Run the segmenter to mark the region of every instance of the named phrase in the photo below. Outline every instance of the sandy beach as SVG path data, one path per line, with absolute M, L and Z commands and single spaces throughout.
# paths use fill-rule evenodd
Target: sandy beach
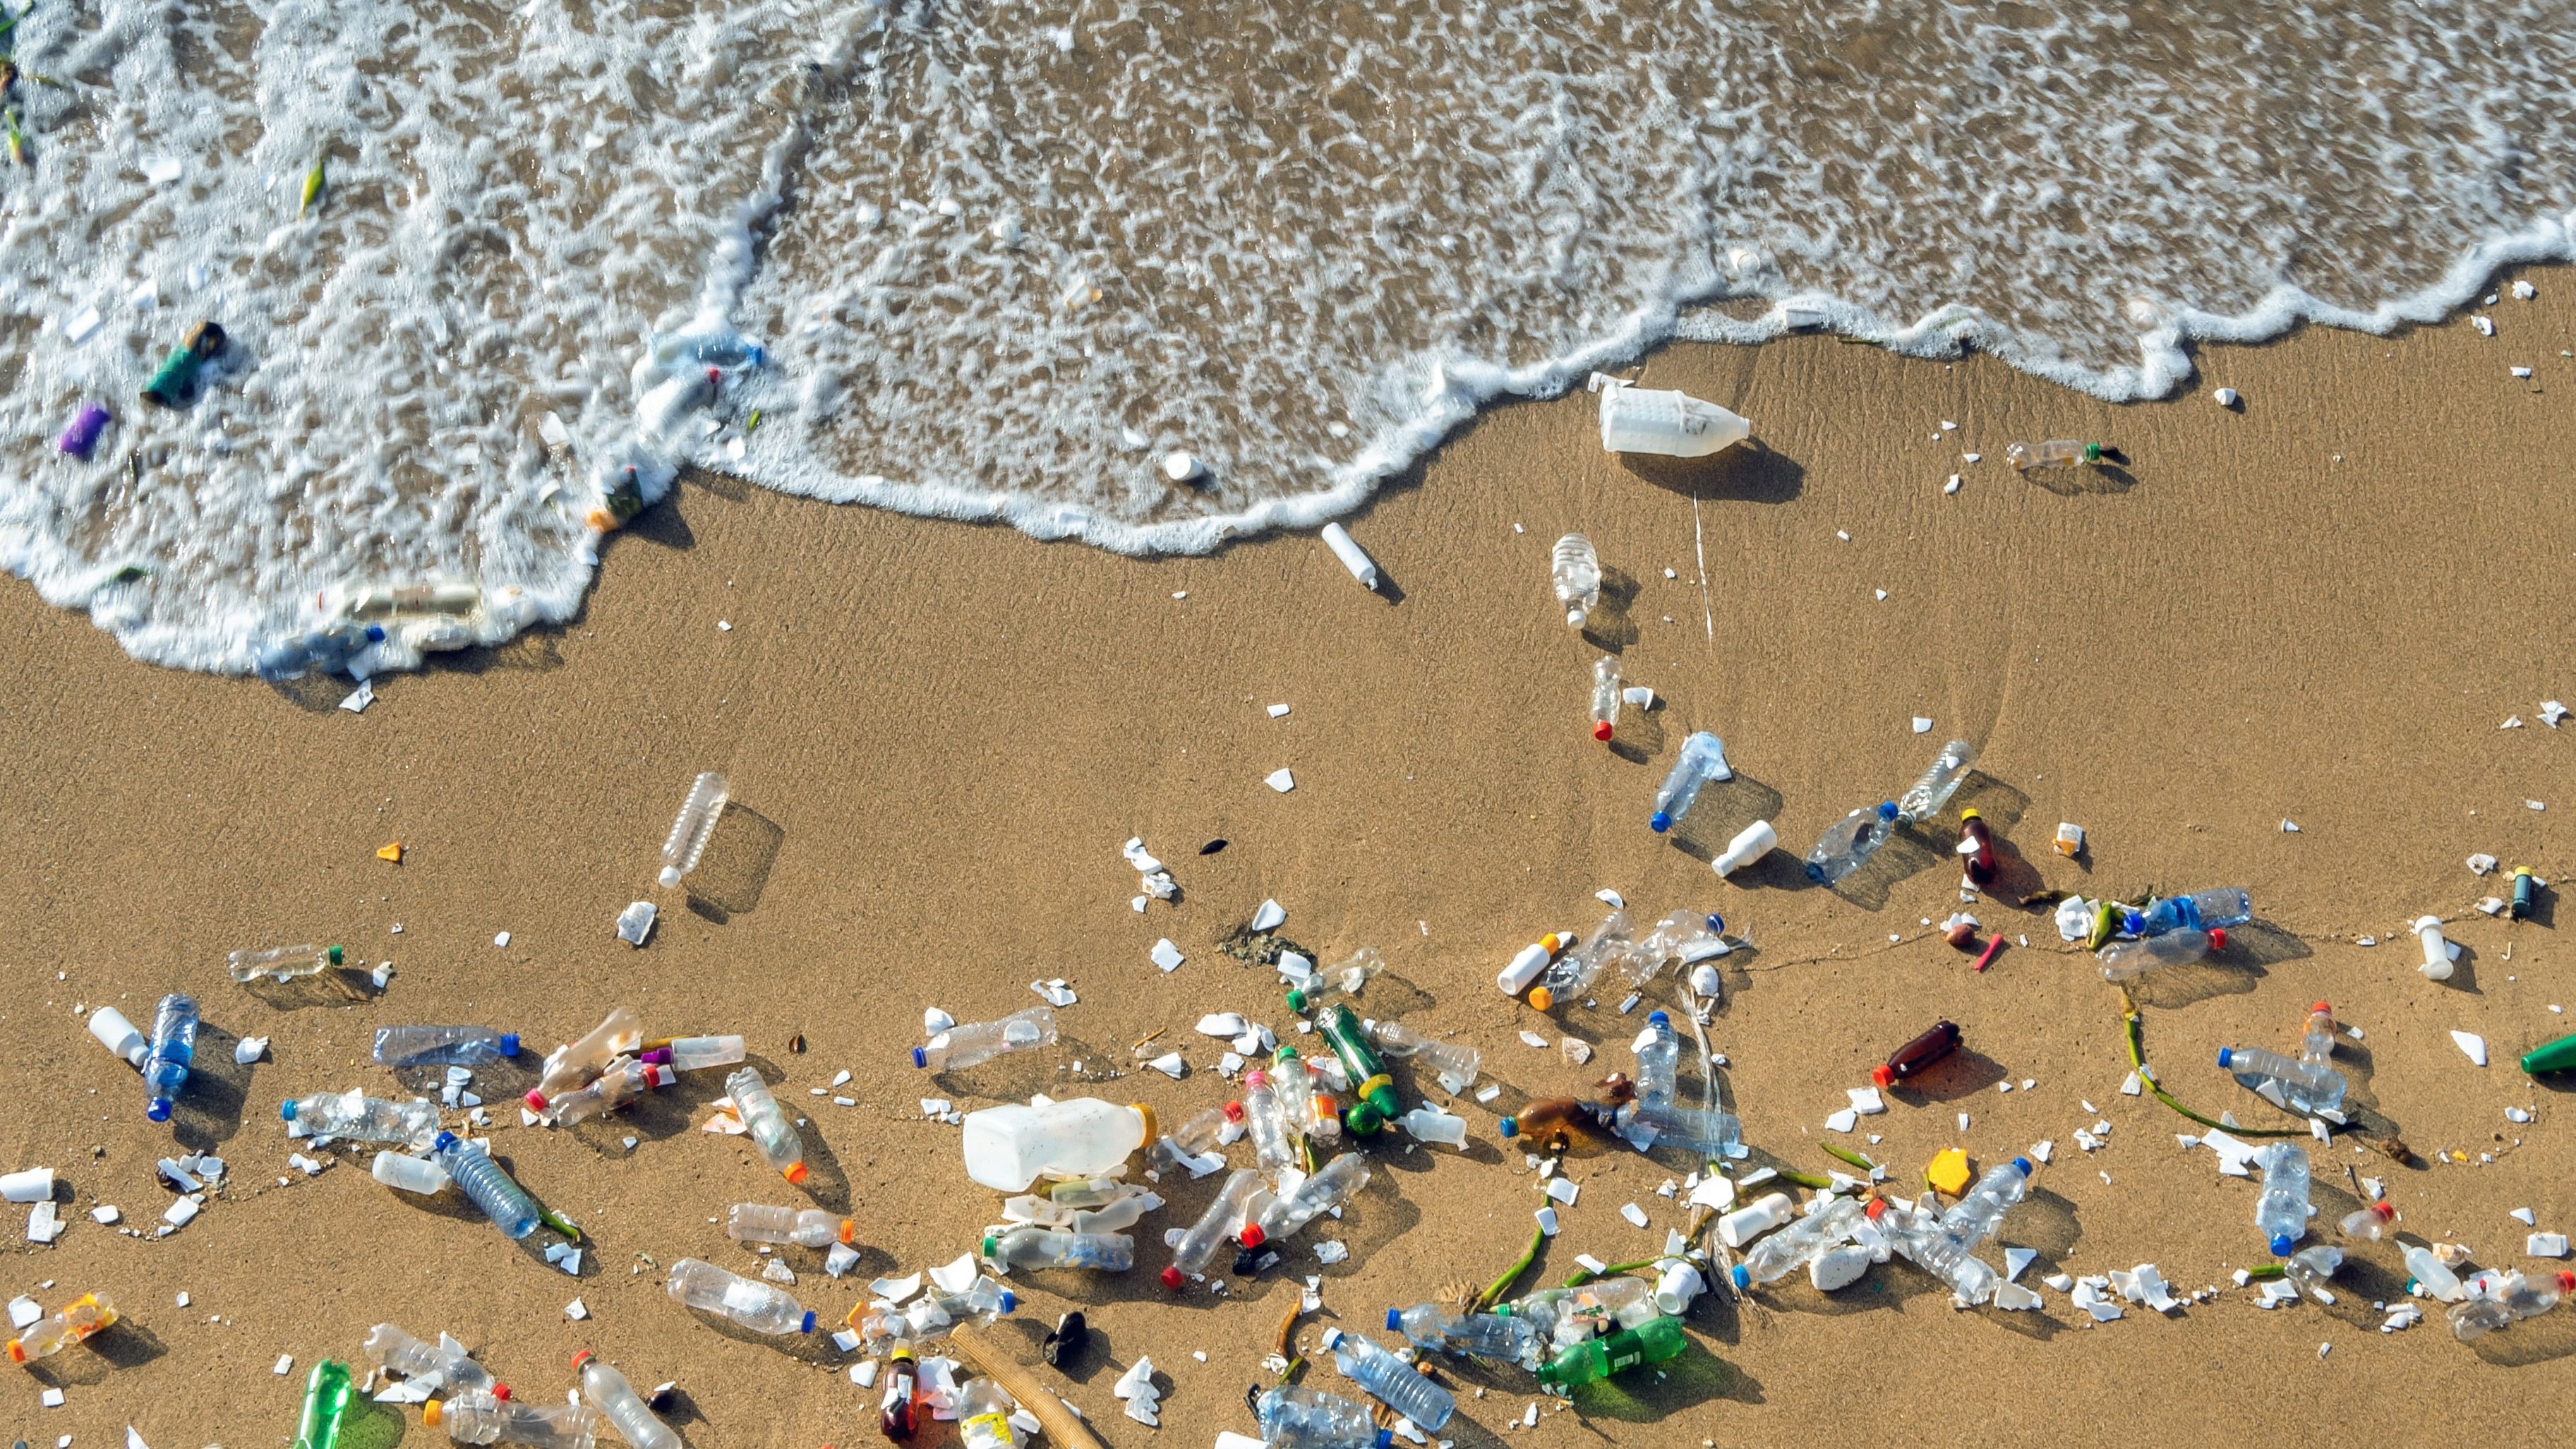
M 1254 1427 L 1242 1398 L 1308 1274 L 1324 1299 L 1299 1341 L 1500 1273 L 1529 1239 L 1540 1176 L 1495 1134 L 1496 1112 L 1632 1065 L 1614 995 L 1538 1013 L 1491 985 L 1500 963 L 1547 929 L 1591 930 L 1614 888 L 1642 924 L 1678 907 L 1717 911 L 1744 938 L 1709 1034 L 1758 1163 L 1827 1172 L 1826 1140 L 1877 1158 L 1899 1191 L 1951 1145 L 1984 1166 L 2055 1143 L 2001 1241 L 2038 1251 L 2024 1281 L 2149 1264 L 2210 1300 L 2094 1326 L 2055 1290 L 2037 1312 L 1962 1311 L 1902 1261 L 1829 1298 L 1802 1281 L 1692 1309 L 1690 1355 L 1560 1404 L 1514 1370 L 1465 1368 L 1448 1443 L 1770 1444 L 1836 1427 L 2032 1444 L 2144 1414 L 2175 1440 L 2337 1434 L 2376 1444 L 2527 1437 L 2576 1340 L 2566 1309 L 2463 1346 L 2440 1321 L 2379 1332 L 2406 1279 L 2393 1244 L 2352 1245 L 2334 1302 L 2263 1311 L 2229 1274 L 2269 1258 L 2251 1223 L 2256 1189 L 2174 1139 L 2200 1129 L 2123 1084 L 2123 995 L 2037 911 L 1990 897 L 1967 909 L 2011 942 L 1981 975 L 1930 926 L 1956 909 L 1955 812 L 1834 892 L 1805 886 L 1793 858 L 1846 811 L 1887 798 L 1953 736 L 1982 751 L 1963 795 L 2008 841 L 2013 881 L 2092 894 L 2246 885 L 2258 915 L 2222 959 L 2140 987 L 2148 1057 L 2183 1103 L 2254 1126 L 2298 1126 L 2211 1065 L 2222 1044 L 2292 1049 L 2310 1001 L 2333 1002 L 2356 1103 L 2423 1160 L 2405 1169 L 2346 1133 L 2315 1149 L 2319 1236 L 2356 1203 L 2347 1171 L 2384 1179 L 2407 1236 L 2471 1244 L 2481 1265 L 2527 1268 L 2516 1207 L 2558 1232 L 2576 1218 L 2567 1082 L 2527 1080 L 2510 1058 L 2569 1030 L 2576 991 L 2551 905 L 2520 924 L 2478 915 L 2473 852 L 2566 875 L 2576 730 L 2542 725 L 2540 702 L 2568 696 L 2576 276 L 2537 272 L 2538 300 L 2392 339 L 2310 330 L 2264 348 L 2208 350 L 2189 394 L 2112 408 L 1981 359 L 1924 363 L 1825 338 L 1657 352 L 1640 373 L 1750 416 L 1761 448 L 1665 467 L 1604 456 L 1583 395 L 1493 411 L 1348 523 L 1391 582 L 1372 597 L 1309 535 L 1156 562 L 699 479 L 612 542 L 583 621 L 378 684 L 363 715 L 334 708 L 346 681 L 273 687 L 137 665 L 86 620 L 0 587 L 7 688 L 0 1168 L 55 1167 L 68 1232 L 31 1247 L 12 1208 L 2 1297 L 113 1293 L 126 1323 L 11 1380 L 0 1402 L 16 1439 L 161 1448 L 284 1443 L 311 1363 L 358 1353 L 369 1324 L 454 1333 L 529 1401 L 557 1400 L 582 1347 L 686 1394 L 678 1425 L 697 1449 L 872 1443 L 875 1403 L 829 1346 L 725 1333 L 665 1298 L 659 1268 L 690 1255 L 752 1271 L 718 1223 L 736 1201 L 804 1204 L 741 1140 L 698 1131 L 721 1084 L 693 1076 L 615 1119 L 557 1132 L 519 1125 L 526 1070 L 479 1072 L 499 1158 L 589 1235 L 578 1282 L 464 1207 L 383 1189 L 353 1152 L 313 1179 L 288 1166 L 281 1098 L 392 1081 L 364 1058 L 376 1026 L 471 1020 L 552 1046 L 628 1002 L 656 1035 L 740 1031 L 816 1153 L 810 1199 L 855 1217 L 863 1264 L 837 1282 L 791 1247 L 797 1295 L 831 1325 L 869 1280 L 954 1259 L 998 1213 L 921 1097 L 971 1108 L 1041 1092 L 1149 1102 L 1168 1123 L 1234 1095 L 1197 1017 L 1232 1010 L 1293 1030 L 1274 980 L 1217 949 L 1265 898 L 1325 961 L 1376 944 L 1390 963 L 1361 1006 L 1479 1046 L 1499 1101 L 1460 1099 L 1468 1150 L 1379 1144 L 1371 1186 L 1261 1278 L 1172 1297 L 1152 1277 L 1217 1180 L 1166 1185 L 1129 1275 L 1021 1274 L 1002 1339 L 1027 1350 L 1067 1306 L 1090 1314 L 1096 1345 L 1059 1385 L 1114 1445 L 1200 1444 Z M 1567 1158 L 1582 1193 L 1522 1287 L 1658 1251 L 1684 1211 L 1656 1191 L 1690 1166 L 1621 1150 Z M 1546 593 L 1548 547 L 1577 528 L 1598 544 L 1616 600 L 1592 626 L 1659 702 L 1596 745 L 1583 715 L 1593 659 Z M 145 1122 L 136 1076 L 89 1041 L 79 1011 L 113 1003 L 140 1023 L 168 990 L 196 993 L 208 1024 L 174 1130 Z M 928 1005 L 974 1021 L 1021 1008 L 1054 976 L 1078 992 L 1060 1048 L 934 1079 L 906 1062 Z M 227 950 L 309 938 L 394 967 L 386 989 L 271 999 L 226 978 Z M 1823 1126 L 1880 1056 L 1943 1016 L 1963 1027 L 1964 1054 L 1846 1137 Z M 692 775 L 707 769 L 733 788 L 693 909 L 652 887 L 658 844 Z M 1645 829 L 1651 793 L 1692 729 L 1718 732 L 1737 771 L 1668 839 Z M 2130 461 L 2051 489 L 2002 466 L 2010 440 L 2097 437 Z M 202 1216 L 156 1240 L 174 1139 L 231 1167 Z M 1721 883 L 1708 854 L 1755 817 L 1776 820 L 1785 854 Z M 1123 1419 L 1109 1385 L 1141 1354 L 1163 1371 L 1163 1428 Z M 2425 982 L 2405 923 L 2432 912 L 2467 949 L 2451 982 Z M 1131 834 L 1172 865 L 1183 899 L 1135 914 Z M 439 1443 L 414 1411 L 370 1410 L 358 1443 Z M 648 949 L 620 944 L 611 917 L 639 897 L 665 905 Z M 1142 1070 L 1132 1045 L 1157 1032 L 1190 1063 L 1181 1081 Z M 2089 832 L 2082 864 L 2047 846 L 2062 819 Z M 1167 976 L 1146 955 L 1167 936 L 1188 959 Z

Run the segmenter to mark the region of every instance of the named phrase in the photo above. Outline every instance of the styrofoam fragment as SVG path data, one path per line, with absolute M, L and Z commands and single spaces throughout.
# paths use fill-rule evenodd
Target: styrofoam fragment
M 1570 1207 L 1575 1204 L 1581 1187 L 1570 1179 L 1560 1176 L 1549 1179 L 1544 1189 L 1547 1196 Z
M 1293 790 L 1295 782 L 1291 770 L 1284 767 L 1266 776 L 1264 782 L 1267 786 L 1276 792 L 1284 794 Z
M 2482 1035 L 2453 1029 L 2449 1035 L 2458 1048 L 2477 1066 L 2484 1067 L 2489 1063 L 2487 1045 Z
M 1166 973 L 1176 969 L 1186 959 L 1181 951 L 1167 938 L 1158 939 L 1149 953 L 1149 960 Z

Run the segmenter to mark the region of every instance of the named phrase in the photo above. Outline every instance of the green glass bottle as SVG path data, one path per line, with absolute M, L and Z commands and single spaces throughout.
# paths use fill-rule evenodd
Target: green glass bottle
M 1538 1379 L 1547 1387 L 1566 1388 L 1597 1381 L 1637 1365 L 1660 1362 L 1676 1357 L 1687 1348 L 1687 1339 L 1677 1318 L 1661 1315 L 1638 1326 L 1569 1346 L 1538 1370 Z
M 2520 1065 L 2528 1074 L 2560 1071 L 2576 1071 L 2576 1034 L 2571 1034 L 2545 1044 L 2520 1057 Z
M 174 409 L 184 402 L 205 362 L 221 354 L 227 345 L 227 336 L 220 325 L 207 320 L 193 328 L 179 347 L 173 350 L 141 391 L 143 400 Z
M 317 1363 L 310 1374 L 294 1449 L 335 1449 L 356 1396 L 349 1367 L 341 1361 L 326 1359 Z
M 1392 1089 L 1392 1082 L 1358 1018 L 1347 1005 L 1336 1003 L 1326 1007 L 1315 1019 L 1316 1028 L 1334 1049 L 1353 1085 L 1357 1101 L 1344 1115 L 1344 1122 L 1355 1135 L 1371 1135 L 1403 1111 Z

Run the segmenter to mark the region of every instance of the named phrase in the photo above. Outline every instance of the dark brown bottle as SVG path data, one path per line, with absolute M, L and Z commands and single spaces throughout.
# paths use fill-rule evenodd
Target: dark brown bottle
M 1996 854 L 1989 829 L 1975 809 L 1962 811 L 1962 852 L 1965 856 L 1965 875 L 1973 883 L 1981 886 L 1991 882 L 1997 871 Z
M 1884 1063 L 1872 1069 L 1871 1078 L 1877 1086 L 1884 1088 L 1917 1075 L 1956 1051 L 1961 1041 L 1961 1029 L 1955 1024 L 1944 1019 L 1894 1052 Z
M 1612 1109 L 1570 1098 L 1533 1100 L 1499 1124 L 1504 1139 L 1522 1138 L 1541 1148 L 1554 1149 L 1589 1138 L 1606 1138 L 1612 1133 Z

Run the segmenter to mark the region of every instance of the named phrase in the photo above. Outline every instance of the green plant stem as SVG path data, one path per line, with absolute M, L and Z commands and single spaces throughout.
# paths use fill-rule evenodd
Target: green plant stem
M 1609 1265 L 1597 1273 L 1587 1269 L 1580 1269 L 1565 1280 L 1563 1286 L 1569 1288 L 1580 1287 L 1597 1279 L 1619 1275 L 1652 1266 L 1661 1259 L 1648 1259 Z
M 2154 1097 L 2175 1112 L 2197 1123 L 2244 1137 L 2297 1137 L 2307 1135 L 2306 1128 L 2259 1129 L 2231 1126 L 2186 1107 L 2170 1095 L 2149 1075 L 2143 1059 L 2143 1026 L 2141 1014 L 2132 1005 L 2125 1015 L 2127 1049 L 2132 1068 L 2141 1082 Z
M 1827 1152 L 1840 1159 L 1865 1171 L 1876 1171 L 1877 1165 L 1862 1155 L 1829 1142 L 1820 1144 Z
M 1498 1301 L 1511 1286 L 1532 1264 L 1546 1237 L 1544 1229 L 1534 1230 L 1528 1249 L 1502 1275 L 1479 1294 L 1472 1307 L 1477 1311 L 1481 1311 Z

